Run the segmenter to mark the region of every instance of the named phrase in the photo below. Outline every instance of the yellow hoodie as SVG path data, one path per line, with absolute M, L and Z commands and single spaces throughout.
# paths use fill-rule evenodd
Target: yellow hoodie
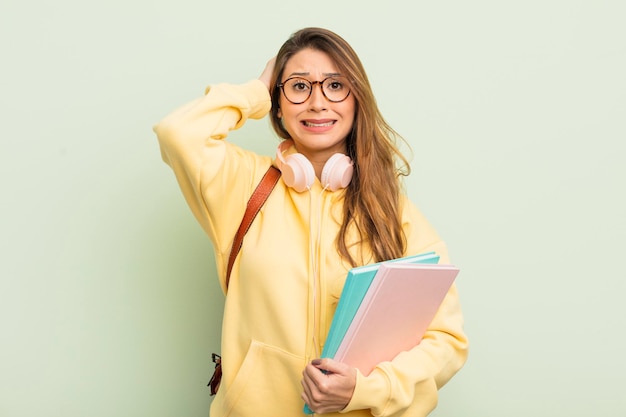
M 234 265 L 225 304 L 222 339 L 223 375 L 221 386 L 211 406 L 211 417 L 263 417 L 304 416 L 300 382 L 305 364 L 320 355 L 349 267 L 339 256 L 335 244 L 342 217 L 343 191 L 324 191 L 317 180 L 309 192 L 298 193 L 280 180 L 247 233 L 240 253 Z M 268 90 L 260 80 L 254 80 L 242 85 L 220 84 L 208 88 L 205 95 L 171 113 L 154 127 L 160 144 L 163 159 L 173 170 L 189 207 L 213 243 L 219 277 L 223 290 L 227 261 L 234 236 L 244 213 L 247 200 L 272 162 L 272 158 L 256 154 L 224 141 L 230 130 L 240 128 L 249 118 L 261 119 L 269 112 L 271 105 Z M 341 413 L 348 416 L 426 416 L 437 404 L 437 392 L 465 363 L 468 347 L 456 287 L 452 286 L 423 341 L 412 350 L 400 354 L 393 361 L 381 363 L 368 377 L 358 372 L 356 386 L 351 401 Z M 432 227 L 414 205 L 403 196 L 403 227 L 408 240 L 407 255 L 436 250 L 442 263 L 449 263 L 446 247 Z M 373 262 L 366 247 L 353 254 L 365 264 Z

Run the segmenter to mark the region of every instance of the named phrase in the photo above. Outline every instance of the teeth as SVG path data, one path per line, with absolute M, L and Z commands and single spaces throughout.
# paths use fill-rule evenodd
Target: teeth
M 331 126 L 334 122 L 332 121 L 324 123 L 313 123 L 305 121 L 304 122 L 305 126 L 310 127 L 324 127 Z

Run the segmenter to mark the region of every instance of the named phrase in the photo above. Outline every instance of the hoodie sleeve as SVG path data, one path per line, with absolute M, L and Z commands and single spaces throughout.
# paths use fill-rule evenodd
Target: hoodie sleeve
M 428 415 L 436 406 L 438 399 L 438 390 L 452 378 L 465 363 L 468 351 L 468 341 L 463 329 L 463 318 L 456 285 L 453 285 L 444 299 L 438 312 L 420 344 L 409 351 L 401 353 L 391 361 L 380 364 L 366 377 L 357 370 L 357 383 L 351 401 L 343 411 L 347 412 L 360 409 L 370 409 L 373 415 L 390 417 L 403 416 L 419 417 Z M 408 254 L 414 254 L 433 251 L 440 255 L 440 264 L 450 263 L 445 243 L 440 240 L 436 232 L 416 208 L 409 204 L 408 209 L 409 221 L 405 220 L 405 228 L 408 238 Z
M 262 119 L 271 109 L 270 96 L 266 86 L 257 79 L 241 85 L 217 84 L 206 89 L 205 95 L 175 110 L 153 127 L 159 142 L 162 158 L 172 169 L 188 205 L 202 227 L 212 240 L 218 257 L 228 253 L 234 234 L 245 209 L 246 202 L 263 172 L 271 163 L 271 157 L 263 157 L 224 141 L 230 131 L 240 128 L 249 119 Z
M 256 119 L 261 119 L 268 113 L 271 106 L 270 96 L 264 84 L 257 79 L 241 85 L 221 84 L 207 87 L 205 95 L 177 109 L 155 125 L 153 129 L 157 136 L 161 149 L 162 159 L 176 171 L 183 165 L 191 172 L 199 173 L 207 159 L 219 160 L 218 156 L 206 154 L 216 152 L 223 147 L 221 140 L 226 138 L 230 131 L 240 128 L 249 118 Z M 196 176 L 192 175 L 187 182 L 193 182 Z M 213 167 L 212 173 L 218 171 L 220 167 Z

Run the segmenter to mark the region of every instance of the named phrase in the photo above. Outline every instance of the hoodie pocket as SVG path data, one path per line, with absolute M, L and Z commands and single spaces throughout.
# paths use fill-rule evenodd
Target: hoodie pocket
M 302 408 L 304 404 L 300 396 L 302 391 L 301 382 L 304 359 L 277 348 L 253 340 L 242 364 L 231 386 L 226 389 L 223 405 L 224 416 L 235 417 L 244 416 L 271 417 L 302 414 Z

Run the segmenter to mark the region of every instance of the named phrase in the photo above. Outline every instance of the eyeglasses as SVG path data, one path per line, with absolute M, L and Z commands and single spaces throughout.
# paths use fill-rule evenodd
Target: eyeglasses
M 308 100 L 312 93 L 314 84 L 319 84 L 324 97 L 331 102 L 335 103 L 344 101 L 349 95 L 351 91 L 347 79 L 341 76 L 332 76 L 320 81 L 310 81 L 306 79 L 298 77 L 293 77 L 286 80 L 277 86 L 281 88 L 286 99 L 293 104 L 301 104 Z

